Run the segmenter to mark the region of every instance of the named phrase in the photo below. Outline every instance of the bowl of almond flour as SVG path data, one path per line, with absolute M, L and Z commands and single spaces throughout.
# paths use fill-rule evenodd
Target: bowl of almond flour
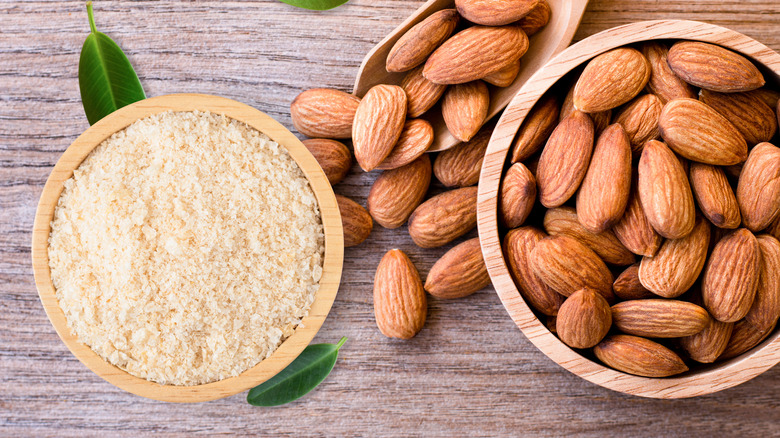
M 324 174 L 308 151 L 288 130 L 260 111 L 228 99 L 203 95 L 172 95 L 148 99 L 123 108 L 92 126 L 66 150 L 47 181 L 36 215 L 33 243 L 33 260 L 36 282 L 44 307 L 57 332 L 74 354 L 96 373 L 117 386 L 142 396 L 169 401 L 203 401 L 231 395 L 262 383 L 289 364 L 314 337 L 331 306 L 338 288 L 343 252 L 341 227 L 336 200 Z

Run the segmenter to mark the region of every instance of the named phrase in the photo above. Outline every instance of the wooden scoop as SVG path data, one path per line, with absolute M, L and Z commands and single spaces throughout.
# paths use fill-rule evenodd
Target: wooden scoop
M 552 11 L 552 16 L 546 27 L 531 37 L 528 52 L 521 58 L 521 69 L 514 83 L 504 88 L 490 86 L 490 104 L 487 121 L 504 109 L 529 77 L 555 55 L 560 52 L 570 44 L 589 0 L 548 0 Z M 385 67 L 388 53 L 399 38 L 412 27 L 437 11 L 448 8 L 454 8 L 454 0 L 429 0 L 371 50 L 364 59 L 359 70 L 353 91 L 355 95 L 361 97 L 373 86 L 379 84 L 400 84 L 406 73 L 388 73 Z M 428 152 L 443 151 L 456 145 L 460 142 L 449 133 L 437 105 L 421 117 L 430 121 L 434 128 L 435 134 L 434 142 Z

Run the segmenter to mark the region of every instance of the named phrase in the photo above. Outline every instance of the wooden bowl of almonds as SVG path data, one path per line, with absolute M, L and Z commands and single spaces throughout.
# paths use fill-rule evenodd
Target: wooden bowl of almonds
M 755 40 L 725 28 L 700 22 L 663 20 L 629 24 L 596 34 L 562 52 L 531 77 L 507 108 L 496 127 L 483 163 L 478 192 L 478 227 L 485 262 L 496 291 L 510 315 L 528 339 L 559 365 L 587 380 L 613 390 L 644 397 L 684 398 L 717 392 L 749 380 L 780 362 L 780 331 L 776 330 L 780 306 L 780 142 L 777 129 L 780 91 L 780 55 Z

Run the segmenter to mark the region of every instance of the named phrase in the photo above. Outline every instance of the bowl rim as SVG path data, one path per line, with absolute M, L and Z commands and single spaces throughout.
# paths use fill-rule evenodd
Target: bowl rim
M 508 105 L 496 126 L 487 149 L 480 176 L 477 207 L 478 229 L 484 259 L 496 292 L 509 315 L 527 338 L 548 357 L 570 372 L 593 383 L 612 390 L 643 397 L 669 399 L 699 396 L 729 388 L 749 380 L 780 362 L 780 330 L 776 330 L 758 346 L 738 357 L 676 377 L 664 378 L 646 378 L 625 373 L 606 367 L 583 356 L 563 343 L 539 320 L 520 294 L 506 266 L 499 236 L 497 203 L 499 186 L 509 148 L 523 120 L 538 99 L 562 77 L 595 56 L 614 48 L 643 41 L 672 39 L 701 41 L 720 45 L 736 51 L 753 59 L 780 79 L 780 54 L 753 39 L 735 31 L 717 25 L 687 20 L 656 20 L 637 22 L 612 28 L 593 35 L 573 45 L 552 59 L 533 75 Z
M 36 210 L 32 239 L 32 260 L 35 283 L 46 314 L 60 337 L 71 352 L 93 372 L 115 386 L 142 397 L 168 402 L 201 402 L 227 397 L 249 389 L 271 378 L 292 362 L 313 339 L 330 311 L 339 287 L 343 262 L 343 231 L 339 211 L 333 190 L 319 164 L 299 139 L 282 125 L 266 114 L 248 105 L 224 97 L 202 94 L 171 94 L 150 98 L 128 105 L 108 115 L 82 133 L 62 154 L 47 179 Z M 308 179 L 318 201 L 325 238 L 325 251 L 320 286 L 308 314 L 294 332 L 267 358 L 237 376 L 205 384 L 190 386 L 164 385 L 135 376 L 109 363 L 80 341 L 69 330 L 64 313 L 59 305 L 52 282 L 48 259 L 48 242 L 54 210 L 63 189 L 64 183 L 94 148 L 111 135 L 139 119 L 167 111 L 197 111 L 207 111 L 232 118 L 258 130 L 285 147 Z

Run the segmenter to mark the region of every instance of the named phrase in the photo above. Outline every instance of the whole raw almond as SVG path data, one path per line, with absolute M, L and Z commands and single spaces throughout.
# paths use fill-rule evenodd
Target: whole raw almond
M 518 60 L 505 67 L 484 77 L 483 80 L 492 85 L 499 87 L 507 87 L 513 83 L 518 76 L 521 66 L 520 60 Z
M 721 360 L 727 360 L 739 356 L 748 351 L 763 341 L 774 330 L 775 326 L 770 327 L 769 329 L 761 330 L 757 328 L 746 320 L 739 320 L 734 326 L 732 334 L 724 351 L 718 359 Z
M 609 110 L 588 114 L 592 119 L 596 136 L 600 134 L 610 123 L 612 116 L 612 109 Z M 574 102 L 573 98 L 576 85 L 570 88 L 563 101 L 559 115 L 559 122 L 561 122 L 572 114 L 576 109 L 574 106 Z
M 650 140 L 657 139 L 660 135 L 658 127 L 658 122 L 663 105 L 660 99 L 656 96 L 652 94 L 647 94 L 637 98 L 631 102 L 616 115 L 615 122 L 623 126 L 630 141 L 633 153 L 640 153 L 645 143 Z
M 432 144 L 434 139 L 434 133 L 433 128 L 429 122 L 421 119 L 408 119 L 405 123 L 401 134 L 398 141 L 390 153 L 375 169 L 386 170 L 394 169 L 408 164 L 415 160 L 425 153 Z
M 769 226 L 776 217 L 780 216 L 780 149 L 769 143 L 762 143 L 754 147 L 740 175 L 736 193 L 737 199 L 745 226 L 752 231 L 759 231 Z
M 702 331 L 693 335 L 680 338 L 679 341 L 680 346 L 685 350 L 690 358 L 701 363 L 714 363 L 727 347 L 730 338 L 734 327 L 734 323 L 724 323 L 710 317 L 708 323 Z
M 668 63 L 673 72 L 688 83 L 701 88 L 721 92 L 735 92 L 748 91 L 762 87 L 766 83 L 760 71 L 746 58 L 732 51 L 713 44 L 690 41 L 682 41 L 674 44 L 668 52 Z
M 528 159 L 531 155 L 535 154 L 548 138 L 557 125 L 560 110 L 558 102 L 554 95 L 548 95 L 535 104 L 524 120 L 513 143 L 511 155 L 511 162 L 514 163 Z
M 778 105 L 780 101 L 780 91 L 771 89 L 766 87 L 763 87 L 758 89 L 747 92 L 749 94 L 759 99 L 763 102 L 769 107 L 774 110 Z
M 525 16 L 518 21 L 517 23 L 529 37 L 537 33 L 549 23 L 552 13 L 551 8 L 547 0 L 539 0 L 538 4 Z
M 780 240 L 780 214 L 770 225 L 766 230 L 766 232 L 774 237 L 779 240 Z
M 447 187 L 465 187 L 477 184 L 486 150 L 495 125 L 491 124 L 486 125 L 468 142 L 461 143 L 450 149 L 441 152 L 435 159 L 433 169 L 435 177 Z
M 710 317 L 705 309 L 697 305 L 685 301 L 661 299 L 641 299 L 621 302 L 612 306 L 612 317 L 615 327 L 627 334 L 655 338 L 674 338 L 693 335 L 702 331 L 709 324 Z
M 732 123 L 712 108 L 697 100 L 685 98 L 671 101 L 664 106 L 659 119 L 659 125 L 661 136 L 675 152 L 690 160 L 709 164 L 725 166 L 740 163 L 747 158 L 747 144 L 745 140 Z
M 430 248 L 442 246 L 465 234 L 476 227 L 476 213 L 477 187 L 468 187 L 453 190 L 436 195 L 417 207 L 409 218 L 408 231 L 414 243 L 423 248 Z
M 437 298 L 448 299 L 462 298 L 484 288 L 491 282 L 482 255 L 479 239 L 473 238 L 455 246 L 442 256 L 433 266 L 428 274 L 424 287 L 426 291 Z
M 780 275 L 780 242 L 775 238 L 769 235 L 761 235 L 757 237 L 760 248 L 762 262 L 759 275 L 759 282 L 751 309 L 745 317 L 757 330 L 762 331 L 774 326 L 780 316 Z
M 354 117 L 361 100 L 353 95 L 338 90 L 318 88 L 308 90 L 301 93 L 291 102 L 290 111 L 293 124 L 298 131 L 306 136 L 339 139 L 346 139 L 351 138 Z
M 545 233 L 533 227 L 523 227 L 510 230 L 504 238 L 503 251 L 506 258 L 509 270 L 517 285 L 520 293 L 531 307 L 546 315 L 553 316 L 557 314 L 564 298 L 540 279 L 532 270 L 530 266 L 529 256 L 539 241 L 547 237 Z
M 432 173 L 430 159 L 426 153 L 413 162 L 399 168 L 383 172 L 375 181 L 370 190 L 367 201 L 368 210 L 375 221 L 385 228 L 392 229 L 402 226 L 417 207 L 423 200 L 430 184 Z
M 647 86 L 648 91 L 653 94 L 657 95 L 663 104 L 675 99 L 682 98 L 697 98 L 696 94 L 693 88 L 672 71 L 667 61 L 668 51 L 668 47 L 664 44 L 659 42 L 651 41 L 642 44 L 641 49 L 642 53 L 648 60 L 651 66 L 651 76 Z
M 639 279 L 643 286 L 657 295 L 667 298 L 674 298 L 680 296 L 693 286 L 705 265 L 710 236 L 710 228 L 706 220 L 698 218 L 692 231 L 686 236 L 679 239 L 667 239 L 653 257 L 644 257 L 640 263 L 639 272 Z
M 639 279 L 638 273 L 639 269 L 639 263 L 635 263 L 627 268 L 617 276 L 613 284 L 613 291 L 618 298 L 622 300 L 635 300 L 655 297 L 655 295 L 644 287 Z
M 538 5 L 539 0 L 456 0 L 455 4 L 460 15 L 466 19 L 474 23 L 490 26 L 499 26 L 512 23 L 520 19 L 529 14 L 531 10 Z
M 735 322 L 746 316 L 752 306 L 759 281 L 761 257 L 758 241 L 749 230 L 742 228 L 728 234 L 719 241 L 714 248 L 705 269 L 702 284 L 703 303 L 713 317 L 723 322 Z
M 470 140 L 479 130 L 486 118 L 488 111 L 490 96 L 487 85 L 480 80 L 451 86 L 445 93 L 441 109 L 443 118 L 450 133 L 459 140 L 465 142 Z
M 739 227 L 741 220 L 740 209 L 735 195 L 722 168 L 706 164 L 691 162 L 689 169 L 690 182 L 697 202 L 703 214 L 716 226 L 720 228 L 733 229 Z
M 542 152 L 536 174 L 541 203 L 548 208 L 558 207 L 563 204 L 575 193 L 584 177 L 590 163 L 593 148 L 594 136 L 593 124 L 589 116 L 579 111 L 575 111 L 555 128 L 548 140 Z
M 407 339 L 414 337 L 422 328 L 426 319 L 427 309 L 427 299 L 418 272 L 406 254 L 397 248 L 387 252 L 380 261 L 376 271 L 373 294 L 374 310 L 377 326 L 385 336 L 394 338 Z
M 407 100 L 405 92 L 401 87 L 390 85 L 376 85 L 367 92 L 357 109 L 352 129 L 352 134 L 355 157 L 362 169 L 368 172 L 374 169 L 389 155 L 399 139 L 404 127 L 407 108 Z
M 586 288 L 578 291 L 569 296 L 561 306 L 556 319 L 556 331 L 560 339 L 570 347 L 583 349 L 593 347 L 599 343 L 608 333 L 612 324 L 612 317 L 609 305 L 602 295 L 596 291 Z
M 669 239 L 678 239 L 690 233 L 693 228 L 695 220 L 695 208 L 693 196 L 685 170 L 676 156 L 665 144 L 651 139 L 644 147 L 638 164 L 638 191 L 643 210 L 649 222 L 658 234 Z
M 444 93 L 447 87 L 446 85 L 436 84 L 425 78 L 422 73 L 424 66 L 419 66 L 406 74 L 400 85 L 407 94 L 407 113 L 408 117 L 418 117 L 425 113 L 436 104 Z
M 373 222 L 371 217 L 368 212 L 364 208 L 354 201 L 344 196 L 336 194 L 336 199 L 340 210 L 344 235 L 344 247 L 350 247 L 358 245 L 367 239 L 373 228 Z
M 609 110 L 617 107 L 629 101 L 638 95 L 648 82 L 651 71 L 649 63 L 642 53 L 635 49 L 626 47 L 621 47 L 599 55 L 589 61 L 575 85 L 573 100 L 575 108 L 586 113 L 592 113 Z
M 587 288 L 593 289 L 605 297 L 609 301 L 613 300 L 612 286 L 613 278 L 610 271 L 598 255 L 582 243 L 574 238 L 564 235 L 546 237 L 538 242 L 530 254 L 530 264 L 533 272 L 547 284 L 559 293 L 565 296 L 569 296 L 580 289 Z
M 455 9 L 444 9 L 434 13 L 410 29 L 394 44 L 387 57 L 386 68 L 388 72 L 400 72 L 407 71 L 423 63 L 433 51 L 448 39 L 457 26 L 460 17 Z
M 670 349 L 658 343 L 644 338 L 628 335 L 613 335 L 606 338 L 594 348 L 595 355 L 605 364 L 620 371 L 644 377 L 666 377 L 686 372 L 688 368 L 680 357 Z
M 617 238 L 610 229 L 599 233 L 593 233 L 586 229 L 577 219 L 577 213 L 574 208 L 564 206 L 547 210 L 544 217 L 544 226 L 549 235 L 567 235 L 576 239 L 592 250 L 607 263 L 620 266 L 628 265 L 635 262 L 635 257 Z
M 504 225 L 511 229 L 521 226 L 529 216 L 536 200 L 537 191 L 535 178 L 527 168 L 521 163 L 514 163 L 507 171 L 501 183 L 499 194 L 499 209 L 500 217 Z
M 578 192 L 576 200 L 577 216 L 580 223 L 590 232 L 599 233 L 611 228 L 623 215 L 626 208 L 630 192 L 632 179 L 632 160 L 631 145 L 624 129 L 620 124 L 612 124 L 599 137 L 595 145 L 589 167 Z
M 662 238 L 653 228 L 645 214 L 639 198 L 637 179 L 634 179 L 626 210 L 623 216 L 613 227 L 613 231 L 620 242 L 628 249 L 635 254 L 645 256 L 653 256 L 662 244 Z
M 742 135 L 749 145 L 755 145 L 762 142 L 769 142 L 777 131 L 778 123 L 774 110 L 765 104 L 761 98 L 754 94 L 748 93 L 720 93 L 702 89 L 698 97 L 701 101 L 715 110 L 729 120 Z
M 498 27 L 472 26 L 454 35 L 433 52 L 426 62 L 423 74 L 430 81 L 440 84 L 457 84 L 469 82 L 479 79 L 504 68 L 522 57 L 527 50 L 529 45 L 528 38 L 519 26 L 504 26 Z
M 330 139 L 307 139 L 302 142 L 312 154 L 322 168 L 331 185 L 336 184 L 344 179 L 349 172 L 352 162 L 352 156 L 348 148 L 342 143 L 338 141 Z

